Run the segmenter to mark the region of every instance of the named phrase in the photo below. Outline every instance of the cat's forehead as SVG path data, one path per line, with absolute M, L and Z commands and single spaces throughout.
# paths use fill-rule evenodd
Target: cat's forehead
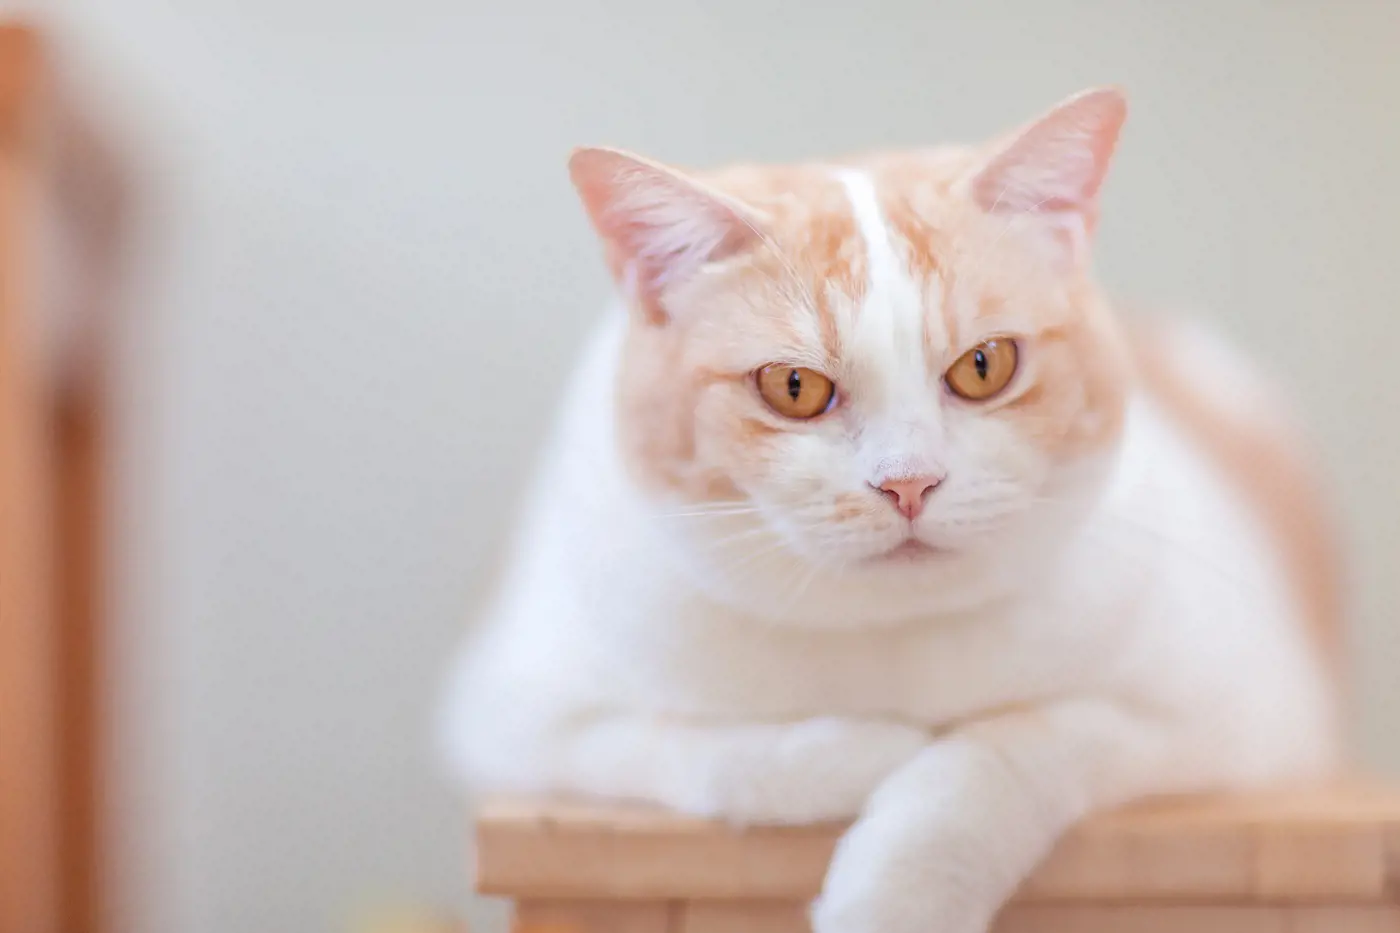
M 770 281 L 799 276 L 811 306 L 789 309 L 812 320 L 791 321 L 809 334 L 818 334 L 829 358 L 856 366 L 863 360 L 888 368 L 898 356 L 910 368 L 947 363 L 943 356 L 974 332 L 979 318 L 993 316 L 1004 303 L 1006 282 L 984 273 L 1001 266 L 975 261 L 998 243 L 994 228 L 1000 228 L 954 189 L 976 162 L 976 152 L 966 149 L 939 149 L 920 152 L 869 156 L 819 164 L 733 167 L 708 174 L 704 181 L 756 210 L 777 250 L 754 258 L 760 273 Z
M 795 269 L 812 282 L 855 296 L 863 289 L 867 276 L 865 247 L 850 199 L 834 166 L 810 164 L 783 166 L 749 165 L 728 167 L 704 177 L 707 182 L 754 209 L 762 219 L 764 232 L 780 250 L 780 256 L 758 255 L 759 265 L 770 265 L 781 259 L 776 274 L 787 275 L 789 268 Z
M 884 218 L 917 255 L 908 257 L 916 262 L 934 258 L 941 245 L 936 235 L 941 227 L 955 226 L 960 218 L 951 210 L 957 203 L 950 190 L 976 161 L 974 149 L 948 147 L 908 152 L 870 154 L 820 162 L 785 165 L 735 165 L 702 175 L 705 182 L 749 205 L 762 215 L 768 232 L 783 249 L 820 269 L 860 262 L 863 244 L 857 209 L 842 178 L 854 172 L 868 178 Z

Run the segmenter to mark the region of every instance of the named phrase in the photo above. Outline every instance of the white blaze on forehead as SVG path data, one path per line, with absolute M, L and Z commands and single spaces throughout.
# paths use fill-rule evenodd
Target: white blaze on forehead
M 895 250 L 872 178 L 867 172 L 844 170 L 837 173 L 851 203 L 854 218 L 865 246 L 868 274 L 865 296 L 853 329 L 851 341 L 853 352 L 862 362 L 875 363 L 888 373 L 906 379 L 918 373 L 921 378 L 924 367 L 922 349 L 926 316 L 923 294 L 911 275 L 905 261 Z
M 923 349 L 927 319 L 941 321 L 941 315 L 926 307 L 926 296 L 893 244 L 872 178 L 861 171 L 841 171 L 838 175 L 851 202 L 854 218 L 865 246 L 868 277 L 864 299 L 855 320 L 848 345 L 849 362 L 863 374 L 862 388 L 879 411 L 866 411 L 871 420 L 862 435 L 866 456 L 871 460 L 873 483 L 882 477 L 942 472 L 937 460 L 942 438 L 936 391 L 932 390 Z

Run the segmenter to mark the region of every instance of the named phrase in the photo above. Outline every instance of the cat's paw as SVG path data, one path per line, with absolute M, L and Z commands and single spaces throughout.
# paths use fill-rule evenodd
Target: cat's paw
M 915 839 L 887 820 L 866 818 L 858 821 L 841 840 L 832 861 L 822 893 L 809 911 L 814 933 L 987 933 L 1000 905 L 995 895 L 982 884 L 984 873 L 977 871 L 977 857 L 949 838 L 941 839 L 921 833 Z
M 806 824 L 854 818 L 877 786 L 930 742 L 928 734 L 916 728 L 887 722 L 838 718 L 819 718 L 777 727 L 764 741 L 743 743 L 715 760 L 710 768 L 688 777 L 677 806 L 685 812 L 740 824 Z

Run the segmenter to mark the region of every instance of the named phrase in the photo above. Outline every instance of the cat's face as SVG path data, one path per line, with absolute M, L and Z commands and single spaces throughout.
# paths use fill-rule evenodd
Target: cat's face
M 634 309 L 620 363 L 618 429 L 624 463 L 659 509 L 688 517 L 677 533 L 729 555 L 777 551 L 830 573 L 888 581 L 899 575 L 972 579 L 1031 557 L 1027 547 L 1048 548 L 1097 492 L 1097 481 L 1120 433 L 1126 393 L 1124 349 L 1086 270 L 1085 249 L 1094 221 L 1094 199 L 1123 113 L 1121 97 L 1103 91 L 1073 99 L 1008 142 L 986 151 L 950 150 L 877 158 L 830 167 L 740 168 L 692 178 L 619 153 L 588 149 L 575 156 L 574 174 Z

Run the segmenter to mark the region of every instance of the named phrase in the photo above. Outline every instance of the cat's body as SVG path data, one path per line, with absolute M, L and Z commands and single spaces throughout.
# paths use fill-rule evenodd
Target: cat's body
M 1305 474 L 1277 456 L 1286 438 L 1262 413 L 1262 386 L 1230 352 L 1188 335 L 1135 343 L 1111 317 L 1062 228 L 1003 255 L 1014 222 L 1051 197 L 1033 188 L 1009 221 L 997 209 L 1018 178 L 994 178 L 1000 196 L 977 199 L 988 155 L 960 150 L 920 157 L 938 192 L 918 193 L 916 161 L 714 176 L 698 211 L 754 208 L 736 228 L 705 232 L 689 210 L 658 217 L 654 198 L 634 201 L 619 227 L 616 193 L 575 170 L 628 297 L 603 323 L 572 385 L 500 592 L 454 674 L 446 734 L 452 761 L 477 788 L 629 798 L 736 821 L 805 822 L 863 815 L 843 842 L 813 919 L 819 933 L 977 933 L 1065 828 L 1088 812 L 1141 796 L 1309 777 L 1331 767 L 1335 754 L 1329 676 L 1315 644 L 1319 616 L 1333 612 L 1324 573 L 1300 578 L 1299 549 L 1281 545 L 1273 500 L 1240 487 L 1241 457 L 1272 456 L 1261 471 L 1294 479 Z M 828 410 L 800 422 L 767 416 L 746 375 L 772 359 L 836 376 Z M 1016 335 L 1019 367 L 1000 395 L 968 403 L 937 381 L 959 353 L 992 335 Z M 628 162 L 606 175 L 616 184 L 670 185 L 650 163 Z M 794 304 L 772 333 L 747 334 L 743 315 L 764 315 L 778 297 Z M 686 235 L 648 253 L 648 244 L 680 225 Z M 1262 482 L 1284 496 L 1307 492 L 1298 482 Z M 774 267 L 760 269 L 745 250 L 779 254 Z M 758 226 L 760 242 L 727 244 Z M 1316 524 L 1288 529 L 1315 541 Z M 1069 126 L 1088 140 L 1082 111 Z

